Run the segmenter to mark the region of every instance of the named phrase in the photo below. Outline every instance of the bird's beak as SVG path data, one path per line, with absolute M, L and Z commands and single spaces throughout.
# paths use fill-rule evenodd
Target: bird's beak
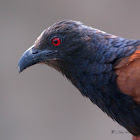
M 19 73 L 23 71 L 25 69 L 31 66 L 44 61 L 50 59 L 51 59 L 53 53 L 54 54 L 57 52 L 54 50 L 48 50 L 44 49 L 46 50 L 41 50 L 33 46 L 31 47 L 22 54 L 24 55 L 22 55 L 18 64 L 18 71 Z

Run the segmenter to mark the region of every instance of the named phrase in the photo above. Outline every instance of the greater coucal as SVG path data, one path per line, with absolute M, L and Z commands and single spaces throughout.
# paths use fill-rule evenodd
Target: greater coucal
M 90 27 L 84 25 L 80 22 L 68 20 L 58 22 L 42 32 L 42 34 L 38 37 L 33 46 L 26 51 L 22 56 L 19 62 L 18 67 L 19 72 L 21 72 L 28 67 L 38 63 L 43 63 L 48 65 L 54 68 L 60 72 L 64 75 L 71 81 L 74 86 L 78 88 L 82 95 L 87 97 L 95 104 L 104 112 L 114 120 L 127 129 L 131 133 L 136 136 L 140 136 L 140 40 L 134 40 L 126 39 L 106 33 L 97 29 Z

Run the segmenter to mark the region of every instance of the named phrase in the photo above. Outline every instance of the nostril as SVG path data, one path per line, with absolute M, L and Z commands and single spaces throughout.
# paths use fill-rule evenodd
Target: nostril
M 32 54 L 37 54 L 38 52 L 38 50 L 32 50 Z

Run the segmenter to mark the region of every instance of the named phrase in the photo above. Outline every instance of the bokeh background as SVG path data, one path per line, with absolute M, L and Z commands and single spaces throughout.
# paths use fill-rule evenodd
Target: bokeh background
M 82 97 L 79 91 L 64 77 L 59 73 L 50 67 L 43 65 L 36 65 L 28 69 L 19 75 L 17 69 L 17 65 L 20 57 L 24 51 L 32 45 L 41 32 L 55 22 L 66 19 L 70 19 L 82 21 L 85 24 L 122 37 L 140 39 L 140 0 L 61 0 L 0 0 L 0 140 L 119 140 L 131 140 L 131 135 L 126 130 L 113 121 L 105 114 L 87 99 Z

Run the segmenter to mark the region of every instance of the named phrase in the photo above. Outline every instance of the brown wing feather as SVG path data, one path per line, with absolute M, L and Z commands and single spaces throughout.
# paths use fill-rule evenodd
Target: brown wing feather
M 118 86 L 122 92 L 128 95 L 133 97 L 134 100 L 140 103 L 140 46 L 138 46 L 138 49 L 133 53 L 134 54 L 130 56 L 121 60 L 115 67 L 115 71 L 117 76 L 117 82 Z
M 140 140 L 140 137 L 133 136 L 132 139 L 133 140 Z

